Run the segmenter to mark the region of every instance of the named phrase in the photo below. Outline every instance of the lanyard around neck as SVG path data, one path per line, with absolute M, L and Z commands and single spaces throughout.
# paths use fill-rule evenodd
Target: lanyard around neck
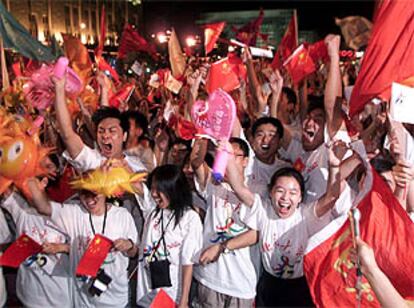
M 101 234 L 104 235 L 105 231 L 107 215 L 107 210 L 108 208 L 106 204 L 105 205 L 105 209 L 103 225 Z M 92 219 L 92 216 L 90 212 L 89 215 L 89 219 L 91 227 L 92 230 L 94 235 L 96 234 Z

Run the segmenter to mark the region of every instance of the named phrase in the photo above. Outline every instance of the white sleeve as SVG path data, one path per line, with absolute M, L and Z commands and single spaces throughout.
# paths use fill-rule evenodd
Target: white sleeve
M 315 201 L 310 204 L 300 204 L 301 209 L 303 217 L 307 227 L 308 235 L 310 237 L 315 234 L 321 230 L 331 222 L 331 211 L 327 211 L 323 216 L 319 217 L 317 216 L 315 211 L 316 205 L 318 201 Z
M 1 203 L 1 207 L 8 211 L 12 217 L 15 224 L 18 225 L 18 222 L 22 219 L 25 214 L 25 210 L 28 206 L 27 201 L 17 193 L 13 192 L 12 194 Z
M 195 211 L 191 210 L 187 216 L 187 220 L 184 225 L 185 231 L 185 235 L 182 243 L 181 254 L 181 265 L 191 265 L 198 262 L 200 253 L 201 252 L 203 239 L 202 234 L 203 230 L 202 224 L 199 215 Z
M 64 204 L 59 203 L 50 201 L 52 213 L 50 219 L 58 228 L 71 237 L 73 236 L 74 227 L 73 226 L 75 222 L 72 223 L 72 220 L 76 219 L 75 211 L 77 210 L 78 205 Z
M 151 195 L 150 191 L 149 190 L 145 184 L 143 184 L 144 195 L 142 197 L 135 193 L 135 197 L 140 208 L 142 210 L 144 219 L 146 219 L 151 212 L 156 208 L 156 204 L 154 200 Z
M 205 186 L 203 190 L 201 186 L 201 185 L 197 177 L 198 176 L 195 176 L 193 177 L 195 186 L 195 188 L 198 193 L 204 200 L 208 200 L 208 197 L 211 196 L 212 190 L 211 175 L 208 175 L 208 178 Z
M 4 244 L 12 241 L 12 236 L 8 227 L 6 220 L 2 211 L 0 209 L 0 244 Z
M 85 145 L 84 145 L 80 153 L 76 157 L 72 159 L 66 150 L 62 155 L 77 171 L 82 172 L 98 168 L 101 164 L 104 159 L 102 155 L 96 150 L 92 149 Z
M 262 202 L 261 198 L 259 194 L 255 194 L 254 198 L 254 202 L 251 208 L 243 204 L 240 211 L 239 215 L 242 222 L 248 226 L 251 229 L 259 231 L 263 224 L 264 220 L 265 218 L 266 220 L 266 214 L 264 208 L 265 205 Z

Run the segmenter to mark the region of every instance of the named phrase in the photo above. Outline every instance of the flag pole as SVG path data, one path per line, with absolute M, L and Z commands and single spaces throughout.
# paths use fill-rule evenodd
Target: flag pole
M 10 86 L 9 76 L 8 73 L 4 47 L 2 38 L 0 36 L 0 50 L 1 56 L 0 54 L 1 60 L 0 58 L 1 64 L 2 83 L 2 89 L 3 91 L 8 89 Z

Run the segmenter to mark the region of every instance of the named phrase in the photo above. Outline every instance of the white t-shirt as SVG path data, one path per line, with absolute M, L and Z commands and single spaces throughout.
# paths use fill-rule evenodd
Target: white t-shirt
M 51 202 L 52 210 L 51 220 L 69 235 L 71 247 L 70 254 L 70 270 L 73 278 L 72 291 L 75 307 L 125 307 L 128 303 L 128 277 L 127 270 L 129 258 L 119 251 L 110 251 L 102 266 L 104 270 L 112 279 L 107 290 L 98 297 L 94 297 L 90 296 L 87 290 L 88 285 L 80 278 L 75 276 L 76 269 L 80 260 L 94 236 L 93 230 L 90 221 L 91 216 L 93 227 L 97 234 L 101 234 L 113 241 L 119 239 L 130 239 L 138 244 L 138 234 L 132 217 L 126 209 L 113 206 L 108 207 L 105 230 L 103 231 L 104 215 L 98 216 L 90 215 L 88 211 L 79 204 L 71 204 L 67 203 L 63 204 Z
M 159 261 L 168 258 L 170 265 L 170 277 L 172 286 L 162 288 L 176 303 L 180 303 L 182 287 L 182 266 L 187 265 L 192 265 L 198 261 L 201 248 L 202 238 L 202 224 L 198 213 L 191 209 L 185 210 L 177 226 L 171 212 L 167 209 L 157 211 L 156 206 L 147 188 L 144 186 L 144 198 L 139 198 L 139 203 L 144 214 L 145 220 L 144 231 L 139 253 L 138 277 L 137 286 L 137 305 L 149 307 L 159 289 L 151 290 L 151 282 L 148 262 L 151 261 L 150 256 L 162 235 L 161 220 L 161 216 L 165 232 L 164 235 L 166 250 L 162 241 L 154 255 Z
M 85 144 L 81 151 L 76 158 L 72 159 L 67 151 L 63 152 L 63 157 L 78 171 L 83 172 L 95 169 L 101 166 L 102 163 L 108 159 L 102 155 L 98 150 L 89 148 Z M 142 171 L 146 171 L 146 169 L 138 157 L 125 154 L 125 159 L 130 167 L 132 168 L 134 172 Z
M 319 219 L 314 212 L 314 204 L 307 206 L 300 205 L 293 215 L 285 219 L 279 218 L 270 203 L 263 205 L 260 197 L 256 193 L 254 203 L 252 207 L 242 206 L 241 216 L 243 220 L 251 229 L 259 231 L 259 242 L 263 265 L 265 270 L 270 274 L 278 278 L 285 279 L 289 279 L 298 278 L 303 276 L 303 258 L 307 244 L 309 238 L 330 222 L 330 217 L 329 212 Z
M 60 253 L 55 255 L 38 254 L 28 258 L 20 265 L 17 273 L 16 290 L 19 300 L 27 307 L 70 307 L 72 304 L 70 297 L 69 289 L 70 277 L 68 272 L 69 258 L 67 254 Z M 56 243 L 67 243 L 66 234 L 62 232 L 46 217 L 37 213 L 35 209 L 28 206 L 27 202 L 18 193 L 13 193 L 0 205 L 10 213 L 16 225 L 17 237 L 25 233 L 41 245 L 45 242 Z M 44 264 L 35 260 L 41 260 L 46 261 Z
M 150 172 L 157 166 L 155 155 L 152 149 L 150 148 L 145 147 L 141 145 L 136 146 L 138 147 L 131 148 L 125 151 L 125 153 L 129 156 L 134 156 L 138 158 L 142 163 L 146 169 Z
M 10 232 L 6 221 L 3 213 L 0 209 L 0 245 L 8 243 L 12 241 L 12 236 Z M 0 265 L 0 307 L 3 307 L 6 301 L 6 292 L 5 283 L 2 271 L 2 267 Z M 1 257 L 1 253 L 0 251 L 0 255 Z
M 194 271 L 194 277 L 201 283 L 207 287 L 217 292 L 239 298 L 246 299 L 251 299 L 255 297 L 256 293 L 256 286 L 258 279 L 258 273 L 260 261 L 259 253 L 256 245 L 254 246 L 235 250 L 227 254 L 222 254 L 217 261 L 203 266 L 197 266 Z M 207 200 L 207 209 L 204 223 L 203 238 L 203 250 L 212 245 L 234 237 L 243 233 L 249 230 L 245 224 L 240 220 L 239 213 L 242 205 L 240 201 L 227 183 L 222 183 L 218 185 L 213 185 L 212 181 L 208 181 L 205 190 L 201 192 L 199 183 L 196 182 L 196 186 L 200 193 Z

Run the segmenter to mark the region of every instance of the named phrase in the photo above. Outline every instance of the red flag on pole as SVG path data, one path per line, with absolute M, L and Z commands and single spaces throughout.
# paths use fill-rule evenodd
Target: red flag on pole
M 378 175 L 374 173 L 371 189 L 358 205 L 361 215 L 360 226 L 361 238 L 373 248 L 378 265 L 387 276 L 398 291 L 405 298 L 410 298 L 414 296 L 414 277 L 411 272 L 414 262 L 414 236 L 414 225 L 389 188 Z M 350 257 L 350 250 L 353 243 L 349 220 L 345 219 L 338 223 L 338 219 L 334 221 L 310 240 L 304 259 L 304 271 L 310 288 L 314 303 L 319 307 L 349 307 L 356 306 L 356 268 Z M 363 277 L 361 289 L 361 307 L 380 307 L 376 297 L 367 280 Z M 322 232 L 329 233 L 334 234 L 321 243 Z
M 183 54 L 178 38 L 178 37 L 174 29 L 173 28 L 168 44 L 169 60 L 173 77 L 179 79 L 183 77 L 185 71 L 186 65 L 186 58 Z
M 98 46 L 95 51 L 95 56 L 97 57 L 101 57 L 103 52 L 105 39 L 106 35 L 106 16 L 105 7 L 106 6 L 102 5 L 101 13 L 100 28 L 100 35 L 99 42 Z
M 226 22 L 218 22 L 220 23 L 216 23 L 205 25 L 204 28 L 204 39 L 205 53 L 206 55 L 212 51 L 214 47 L 214 46 L 223 30 L 226 24 Z
M 301 44 L 293 53 L 283 64 L 291 76 L 292 80 L 294 84 L 298 84 L 302 79 L 316 70 L 315 65 L 306 48 Z
M 208 75 L 206 85 L 206 89 L 209 94 L 220 88 L 227 92 L 230 92 L 240 86 L 239 78 L 245 78 L 246 74 L 246 70 L 244 65 L 241 59 L 236 56 L 230 55 L 229 56 L 212 64 Z
M 272 64 L 272 68 L 280 68 L 282 63 L 291 55 L 298 45 L 298 35 L 297 14 L 295 9 L 290 21 L 282 38 L 274 57 Z
M 350 115 L 351 117 L 361 111 L 366 103 L 367 103 L 373 98 L 377 97 L 389 101 L 392 81 L 400 83 L 410 77 L 414 76 L 414 41 L 412 33 L 414 33 L 414 5 L 409 1 L 397 1 L 385 0 L 378 3 L 378 7 L 370 40 L 362 62 L 361 68 L 352 92 L 350 103 Z
M 79 262 L 78 266 L 76 270 L 76 275 L 81 276 L 85 276 L 96 277 L 97 274 L 101 266 L 113 245 L 111 240 L 97 233 L 90 243 L 87 249 Z
M 256 44 L 257 36 L 260 35 L 260 29 L 264 19 L 264 13 L 263 9 L 260 9 L 260 11 L 259 16 L 255 19 L 251 21 L 239 29 L 235 29 L 236 33 L 236 39 L 249 46 L 255 46 Z
M 328 61 L 329 57 L 326 45 L 323 39 L 312 44 L 304 44 L 309 53 L 310 57 L 312 58 L 314 62 L 323 61 L 323 62 Z
M 154 45 L 149 43 L 130 25 L 126 24 L 123 31 L 118 52 L 118 58 L 125 58 L 129 52 L 139 51 L 148 52 L 151 56 L 155 57 L 156 53 L 156 49 Z
M 18 268 L 22 262 L 26 260 L 30 256 L 38 253 L 42 251 L 42 246 L 39 244 L 26 234 L 22 234 L 4 253 L 4 254 L 0 256 L 0 265 L 9 267 Z
M 119 108 L 120 105 L 123 104 L 127 103 L 135 88 L 135 86 L 131 84 L 125 84 L 124 86 L 109 99 L 109 105 L 112 107 Z

